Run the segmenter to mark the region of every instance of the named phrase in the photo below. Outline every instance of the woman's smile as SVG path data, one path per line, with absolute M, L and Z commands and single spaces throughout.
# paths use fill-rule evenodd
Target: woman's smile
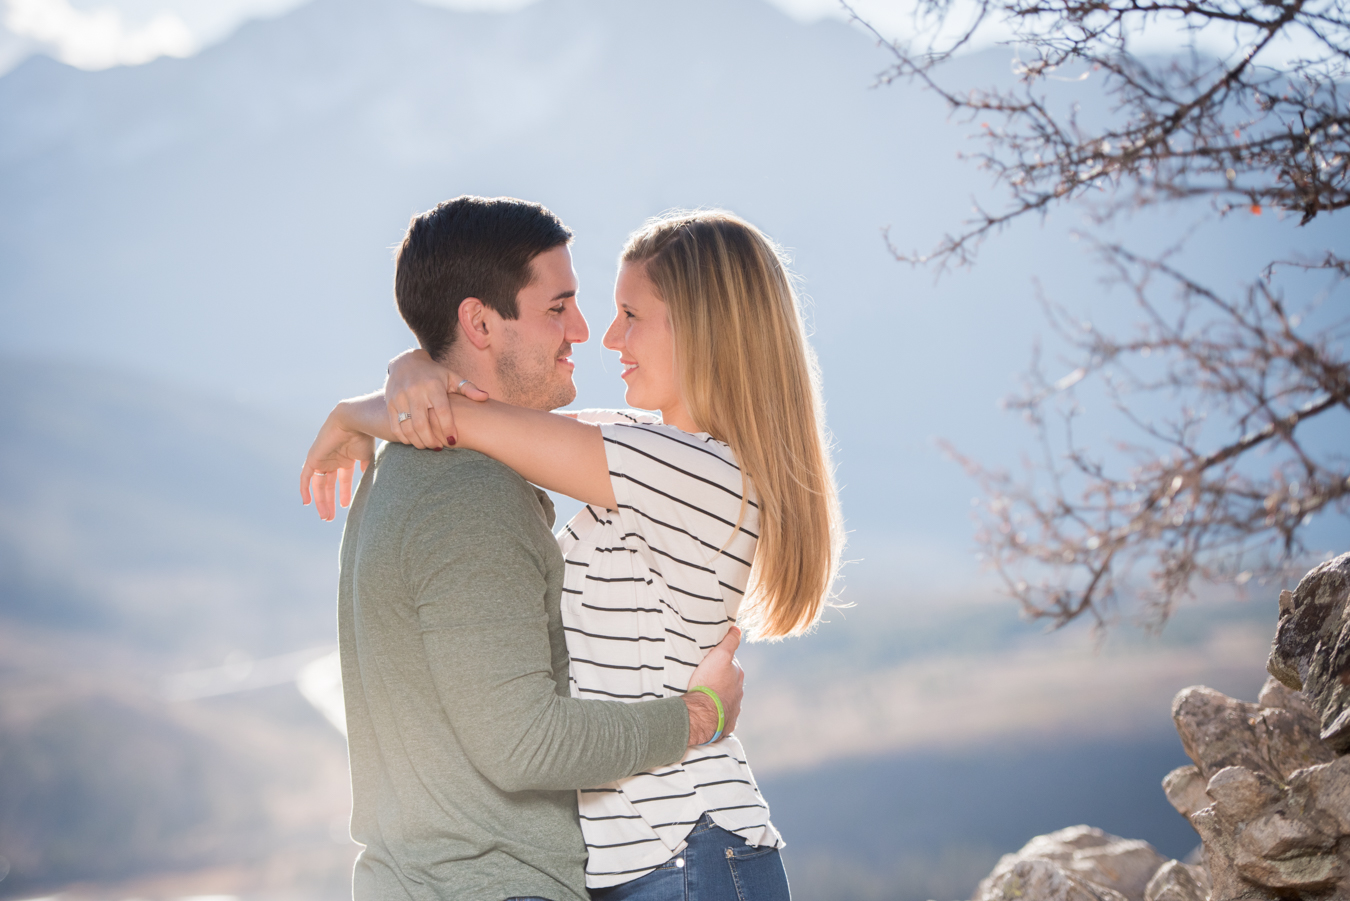
M 697 431 L 684 411 L 675 361 L 675 341 L 666 305 L 657 294 L 642 264 L 623 264 L 615 285 L 616 316 L 604 335 L 603 346 L 620 353 L 621 377 L 628 386 L 625 395 L 626 402 L 637 409 L 661 411 L 664 421 L 689 431 Z

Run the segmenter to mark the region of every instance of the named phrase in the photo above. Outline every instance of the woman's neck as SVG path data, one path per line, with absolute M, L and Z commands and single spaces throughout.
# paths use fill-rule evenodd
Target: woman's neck
M 673 426 L 687 432 L 694 433 L 702 431 L 692 419 L 682 402 L 660 410 L 664 424 Z

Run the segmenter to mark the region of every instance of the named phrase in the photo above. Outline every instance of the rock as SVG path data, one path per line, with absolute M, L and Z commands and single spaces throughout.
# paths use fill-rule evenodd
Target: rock
M 1318 719 L 1320 739 L 1338 753 L 1350 753 L 1350 554 L 1345 554 L 1315 568 L 1306 575 L 1292 594 L 1281 594 L 1279 622 L 1267 665 L 1269 673 L 1289 688 L 1302 691 Z
M 1246 854 L 1274 861 L 1282 861 L 1300 857 L 1316 856 L 1317 853 L 1331 850 L 1337 842 L 1336 836 L 1326 834 L 1311 823 L 1286 811 L 1278 809 L 1249 821 L 1239 836 L 1239 846 Z
M 1172 859 L 1159 868 L 1146 887 L 1145 901 L 1206 901 L 1211 888 L 1208 873 L 1201 867 L 1188 865 Z
M 1266 809 L 1278 803 L 1283 797 L 1283 790 L 1280 785 L 1262 774 L 1240 767 L 1226 767 L 1215 774 L 1206 787 L 1206 794 L 1215 801 L 1224 816 L 1239 819 L 1251 819 L 1259 815 Z
M 1300 814 L 1309 818 L 1322 831 L 1331 835 L 1350 836 L 1350 756 L 1342 756 L 1332 763 L 1311 767 L 1292 774 L 1289 783 L 1289 792 L 1292 797 L 1304 803 L 1297 809 Z
M 1033 873 L 1048 886 L 1053 882 L 1056 891 L 1096 891 L 1095 895 L 1075 895 L 1071 897 L 1123 898 L 1127 901 L 1144 901 L 1145 891 L 1151 877 L 1166 860 L 1147 842 L 1123 839 L 1087 826 L 1075 826 L 1034 838 L 1018 852 L 1004 856 L 980 886 L 974 898 L 983 901 L 1013 896 L 999 893 L 1020 890 L 1028 893 L 1028 899 L 1051 898 L 1024 888 L 1018 889 Z M 1027 868 L 1022 866 L 1030 862 L 1042 862 L 1053 865 L 1066 879 L 1051 880 L 1045 867 Z M 1015 872 L 1021 874 L 1011 881 L 1009 875 Z
M 1286 686 L 1273 676 L 1268 676 L 1258 696 L 1258 705 L 1262 707 L 1283 709 L 1293 711 L 1315 721 L 1316 717 L 1302 692 Z
M 1098 886 L 1070 873 L 1054 862 L 1041 859 L 1019 859 L 1004 868 L 1002 861 L 991 876 L 982 881 L 971 901 L 1127 901 L 1126 897 L 1108 888 Z M 1005 855 L 1005 860 L 1015 855 Z
M 1184 816 L 1188 818 L 1197 811 L 1206 807 L 1212 802 L 1206 791 L 1206 781 L 1196 766 L 1192 765 L 1177 768 L 1164 777 L 1162 785 L 1169 802 Z
M 1343 865 L 1336 855 L 1328 853 L 1301 855 L 1277 859 L 1254 854 L 1250 855 L 1239 855 L 1235 861 L 1237 873 L 1248 882 L 1274 890 L 1281 895 L 1296 891 L 1301 897 L 1332 891 L 1343 875 Z
M 1207 780 L 1224 767 L 1239 766 L 1283 783 L 1295 770 L 1330 761 L 1337 755 L 1318 738 L 1317 722 L 1309 712 L 1296 704 L 1285 708 L 1266 708 L 1233 699 L 1204 686 L 1194 686 L 1179 693 L 1173 703 L 1173 717 L 1186 752 Z
M 1184 746 L 1196 766 L 1172 771 L 1164 781 L 1164 789 L 1173 805 L 1187 817 L 1202 838 L 1206 868 L 1213 884 L 1209 901 L 1266 900 L 1294 897 L 1350 901 L 1350 757 L 1340 756 L 1319 738 L 1317 715 L 1301 694 L 1287 685 L 1271 679 L 1261 691 L 1261 705 L 1246 704 L 1204 687 L 1186 688 L 1174 701 L 1173 712 Z M 1207 777 L 1203 791 L 1210 804 L 1197 795 L 1196 785 Z M 1168 891 L 1185 892 L 1186 888 L 1172 885 Z
M 1005 855 L 978 889 L 973 901 L 1334 901 L 1350 901 L 1350 553 L 1311 570 L 1294 592 L 1281 592 L 1279 624 L 1267 666 L 1270 675 L 1255 704 L 1236 700 L 1204 686 L 1186 688 L 1175 697 L 1172 712 L 1182 743 L 1193 764 L 1171 771 L 1162 782 L 1167 799 L 1197 830 L 1203 843 L 1193 862 L 1166 861 L 1146 842 L 1125 840 L 1082 825 L 1032 839 L 1018 853 Z

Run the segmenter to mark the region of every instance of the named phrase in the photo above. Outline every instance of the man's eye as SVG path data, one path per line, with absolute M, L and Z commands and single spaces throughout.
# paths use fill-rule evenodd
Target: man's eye
M 564 312 L 565 308 L 565 305 L 559 305 L 559 306 L 551 308 L 551 312 L 560 313 Z

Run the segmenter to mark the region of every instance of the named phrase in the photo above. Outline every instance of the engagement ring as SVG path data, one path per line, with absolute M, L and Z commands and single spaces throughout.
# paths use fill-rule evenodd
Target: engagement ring
M 401 423 L 408 420 L 412 418 L 411 412 L 400 412 L 398 415 L 398 422 Z

